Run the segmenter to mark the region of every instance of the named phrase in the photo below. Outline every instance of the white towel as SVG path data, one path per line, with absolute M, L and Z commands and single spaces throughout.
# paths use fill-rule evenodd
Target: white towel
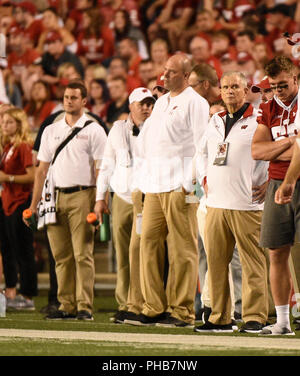
M 42 196 L 37 208 L 38 210 L 38 226 L 37 224 L 38 230 L 43 229 L 45 225 L 52 224 L 56 223 L 56 213 L 55 190 L 55 185 L 53 179 L 52 167 L 50 166 L 48 170 L 47 177 L 46 177 L 42 193 Z

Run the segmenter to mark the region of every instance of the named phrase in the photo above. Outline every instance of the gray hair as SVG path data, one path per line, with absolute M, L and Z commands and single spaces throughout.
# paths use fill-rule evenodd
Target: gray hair
M 230 76 L 235 76 L 239 77 L 244 87 L 247 88 L 248 86 L 247 78 L 246 78 L 244 74 L 238 71 L 228 71 L 223 74 L 220 80 L 221 86 L 223 78 Z

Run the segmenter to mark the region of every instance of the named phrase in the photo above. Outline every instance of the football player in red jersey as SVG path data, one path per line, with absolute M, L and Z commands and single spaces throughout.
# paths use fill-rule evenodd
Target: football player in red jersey
M 270 281 L 277 317 L 277 323 L 264 328 L 261 333 L 268 335 L 292 335 L 289 316 L 289 299 L 291 288 L 288 260 L 291 247 L 293 243 L 300 211 L 298 196 L 295 194 L 291 203 L 284 205 L 277 205 L 274 201 L 275 192 L 282 183 L 290 163 L 296 138 L 299 131 L 299 125 L 295 124 L 295 118 L 297 111 L 297 101 L 298 85 L 294 66 L 291 60 L 284 56 L 277 56 L 265 66 L 265 72 L 269 79 L 270 86 L 274 93 L 274 98 L 260 105 L 260 113 L 257 119 L 258 126 L 252 141 L 252 155 L 254 159 L 270 161 L 269 170 L 269 185 L 266 195 L 261 232 L 260 245 L 270 249 Z M 296 191 L 300 192 L 299 180 L 296 184 Z

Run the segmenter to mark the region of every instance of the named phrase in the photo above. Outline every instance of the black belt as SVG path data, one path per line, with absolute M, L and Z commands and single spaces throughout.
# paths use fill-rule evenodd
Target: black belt
M 62 193 L 68 194 L 73 193 L 84 190 L 91 188 L 94 188 L 94 186 L 75 186 L 73 187 L 66 187 L 62 188 L 58 187 L 55 187 L 55 189 Z

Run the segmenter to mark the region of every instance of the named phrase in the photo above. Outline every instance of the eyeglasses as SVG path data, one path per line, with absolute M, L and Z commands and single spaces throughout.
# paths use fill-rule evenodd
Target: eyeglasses
M 289 85 L 286 82 L 285 84 L 271 85 L 270 84 L 270 89 L 273 91 L 279 90 L 280 88 L 280 90 L 287 89 Z
M 197 87 L 200 83 L 204 82 L 206 80 L 198 80 L 197 83 L 188 85 L 193 88 Z

